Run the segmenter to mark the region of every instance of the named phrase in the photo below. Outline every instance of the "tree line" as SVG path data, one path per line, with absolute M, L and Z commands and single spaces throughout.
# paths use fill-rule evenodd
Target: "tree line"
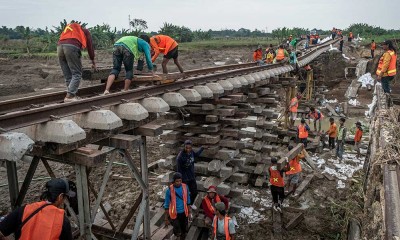
M 107 49 L 111 47 L 117 39 L 123 36 L 130 35 L 138 36 L 144 33 L 151 35 L 158 34 L 163 34 L 168 35 L 180 42 L 188 42 L 214 39 L 241 38 L 271 38 L 281 41 L 285 39 L 290 35 L 297 37 L 308 34 L 310 30 L 305 28 L 286 28 L 286 27 L 274 29 L 270 34 L 265 31 L 257 29 L 253 30 L 242 28 L 236 30 L 232 29 L 214 30 L 192 30 L 188 27 L 175 25 L 170 23 L 164 23 L 158 32 L 145 32 L 148 28 L 146 20 L 140 19 L 133 19 L 130 23 L 130 29 L 122 29 L 118 30 L 105 23 L 88 28 L 92 35 L 94 47 L 97 49 Z M 48 52 L 55 51 L 59 36 L 68 23 L 65 19 L 50 29 L 47 27 L 44 29 L 40 28 L 34 29 L 23 26 L 18 26 L 14 28 L 9 28 L 3 25 L 0 29 L 0 49 L 6 50 L 15 47 L 15 41 L 11 44 L 6 44 L 12 40 L 17 40 L 23 51 L 28 53 L 35 52 Z M 400 30 L 388 30 L 378 27 L 362 23 L 350 25 L 347 29 L 343 29 L 346 33 L 351 31 L 355 34 L 359 33 L 362 36 L 390 34 L 399 34 Z M 320 35 L 329 35 L 331 30 L 322 30 L 318 30 Z M 83 26 L 87 27 L 86 23 L 77 22 Z

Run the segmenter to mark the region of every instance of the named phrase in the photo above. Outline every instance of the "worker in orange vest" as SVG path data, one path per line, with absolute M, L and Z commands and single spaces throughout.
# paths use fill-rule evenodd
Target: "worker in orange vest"
M 273 209 L 276 211 L 280 211 L 281 213 L 282 204 L 285 197 L 284 190 L 285 183 L 284 182 L 284 173 L 286 169 L 282 169 L 282 170 L 278 169 L 277 162 L 277 158 L 273 157 L 271 159 L 271 165 L 268 172 L 269 174 L 269 183 L 271 192 L 273 199 Z
M 67 87 L 67 93 L 64 102 L 71 102 L 76 101 L 81 99 L 76 97 L 82 76 L 82 72 L 81 49 L 87 49 L 90 59 L 92 63 L 92 68 L 96 71 L 95 54 L 91 35 L 88 29 L 83 28 L 80 24 L 75 22 L 70 22 L 61 33 L 57 46 L 57 53 L 59 60 L 60 65 L 64 76 Z
M 280 45 L 278 49 L 276 51 L 274 62 L 275 63 L 279 62 L 280 63 L 284 63 L 286 62 L 288 57 L 289 57 L 289 53 L 284 49 L 283 45 Z
M 296 197 L 297 195 L 296 190 L 301 177 L 302 168 L 301 167 L 300 160 L 304 158 L 305 158 L 305 150 L 303 145 L 303 150 L 294 158 L 290 160 L 287 167 L 287 171 L 284 173 L 289 177 L 288 182 L 288 193 L 292 192 L 293 196 Z M 293 149 L 293 146 L 289 145 L 288 148 L 289 152 Z
M 373 39 L 371 42 L 371 58 L 374 58 L 374 52 L 376 49 L 376 44 Z
M 392 41 L 388 40 L 386 40 L 383 44 L 382 46 L 385 52 L 381 57 L 379 61 L 376 73 L 377 77 L 377 81 L 380 81 L 382 85 L 384 92 L 390 94 L 391 90 L 390 89 L 390 83 L 394 78 L 396 74 L 396 70 L 397 52 L 394 46 L 393 45 Z
M 228 216 L 226 211 L 225 209 L 225 205 L 223 202 L 219 202 L 215 204 L 216 214 L 214 218 L 212 226 L 213 226 L 213 230 L 211 239 L 214 240 L 234 240 L 235 238 L 236 231 L 235 230 L 235 226 L 232 219 Z
M 308 115 L 310 122 L 310 119 L 313 119 L 314 131 L 316 131 L 320 132 L 321 130 L 321 122 L 324 117 L 324 115 L 318 110 L 313 107 L 310 107 L 310 111 Z M 317 127 L 317 121 L 318 123 L 318 130 Z
M 41 201 L 23 206 L 16 209 L 4 218 L 0 223 L 0 239 L 5 239 L 5 237 L 13 233 L 15 234 L 15 239 L 24 240 L 34 240 L 38 239 L 43 240 L 52 240 L 56 239 L 65 240 L 73 240 L 70 222 L 64 213 L 66 212 L 62 209 L 65 197 L 75 197 L 75 192 L 70 191 L 67 180 L 58 178 L 54 178 L 45 184 L 46 191 L 41 196 Z
M 305 147 L 307 147 L 308 137 L 310 129 L 308 125 L 306 123 L 305 119 L 301 119 L 301 123 L 297 128 L 297 133 L 298 143 L 303 143 Z
M 190 194 L 188 186 L 182 182 L 182 176 L 179 172 L 175 172 L 173 176 L 173 183 L 169 187 L 166 192 L 164 205 L 165 213 L 165 226 L 169 225 L 171 220 L 173 228 L 173 232 L 175 236 L 179 239 L 184 240 L 186 236 L 187 232 L 188 225 L 188 221 L 190 217 Z
M 351 42 L 353 38 L 353 34 L 354 33 L 350 32 L 348 37 L 348 41 Z
M 360 149 L 361 141 L 363 133 L 362 125 L 361 122 L 358 121 L 356 124 L 356 131 L 354 139 L 355 143 L 354 147 L 357 153 L 356 157 L 359 158 L 361 158 Z
M 290 125 L 293 126 L 297 117 L 298 108 L 300 99 L 302 98 L 301 94 L 297 94 L 297 96 L 291 99 L 289 107 L 290 115 Z
M 331 117 L 329 120 L 330 120 L 330 126 L 329 130 L 326 131 L 326 135 L 327 133 L 329 137 L 328 143 L 329 141 L 329 148 L 332 149 L 330 150 L 335 149 L 335 140 L 337 136 L 337 126 L 335 122 L 334 123 L 334 118 Z
M 227 211 L 229 207 L 229 200 L 225 197 L 217 193 L 216 188 L 215 186 L 210 186 L 207 191 L 207 195 L 203 198 L 201 206 L 203 210 L 206 217 L 205 221 L 207 225 L 211 225 L 212 221 L 213 220 L 216 213 L 215 210 L 215 204 L 219 202 L 223 202 L 225 205 L 225 210 Z
M 263 59 L 262 47 L 260 44 L 257 49 L 253 52 L 253 61 L 258 63 L 259 64 L 263 64 L 262 58 Z
M 155 61 L 161 52 L 164 55 L 163 59 L 162 64 L 163 73 L 166 74 L 168 73 L 167 67 L 167 63 L 168 63 L 170 59 L 173 59 L 175 64 L 178 68 L 181 73 L 185 72 L 184 71 L 178 60 L 178 44 L 174 39 L 169 36 L 163 35 L 157 35 L 153 36 L 150 38 L 146 35 L 141 35 L 140 37 L 148 43 L 150 44 L 152 51 L 152 62 L 156 62 Z

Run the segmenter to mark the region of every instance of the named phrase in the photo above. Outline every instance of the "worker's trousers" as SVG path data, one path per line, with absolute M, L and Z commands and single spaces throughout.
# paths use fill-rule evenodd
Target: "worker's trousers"
M 384 93 L 390 93 L 391 91 L 390 87 L 390 83 L 394 78 L 394 76 L 385 76 L 387 77 L 382 77 L 381 80 L 382 87 L 384 91 Z
M 337 140 L 336 153 L 336 157 L 340 158 L 341 160 L 343 157 L 344 148 L 344 144 L 343 140 Z
M 67 91 L 71 96 L 75 96 L 78 90 L 82 76 L 81 50 L 77 47 L 73 45 L 69 44 L 60 44 L 57 48 L 57 52 L 59 60 L 60 65 L 64 76 L 66 85 L 67 87 Z

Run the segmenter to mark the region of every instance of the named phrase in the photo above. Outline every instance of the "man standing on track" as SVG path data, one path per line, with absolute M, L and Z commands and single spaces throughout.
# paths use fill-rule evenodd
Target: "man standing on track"
M 110 89 L 113 83 L 118 76 L 121 70 L 122 62 L 124 65 L 126 74 L 125 79 L 124 91 L 128 91 L 133 78 L 133 67 L 135 59 L 139 59 L 140 56 L 144 54 L 148 68 L 152 72 L 153 76 L 156 76 L 153 70 L 153 65 L 151 60 L 150 45 L 145 41 L 137 37 L 133 36 L 124 36 L 118 40 L 114 45 L 113 56 L 113 68 L 107 80 L 106 88 L 103 95 L 109 94 Z
M 151 48 L 154 53 L 154 55 L 152 55 L 152 62 L 156 62 L 155 61 L 161 52 L 164 56 L 162 63 L 163 74 L 167 74 L 168 72 L 167 68 L 167 64 L 171 58 L 172 59 L 173 59 L 175 64 L 178 68 L 181 73 L 185 72 L 184 71 L 178 60 L 178 43 L 172 38 L 168 36 L 164 35 L 156 35 L 149 38 L 149 36 L 145 35 L 141 35 L 140 37 L 148 43 L 150 44 Z
M 59 60 L 60 65 L 64 76 L 67 87 L 67 94 L 63 102 L 72 102 L 80 99 L 76 97 L 82 76 L 82 65 L 81 56 L 82 56 L 81 49 L 87 49 L 90 58 L 92 62 L 92 68 L 96 70 L 95 58 L 95 54 L 92 42 L 92 38 L 90 33 L 87 29 L 83 28 L 80 24 L 75 22 L 71 22 L 71 23 L 67 25 L 61 34 L 60 37 L 57 48 L 57 53 Z
M 379 81 L 382 83 L 382 87 L 384 91 L 384 93 L 390 94 L 391 90 L 390 87 L 390 83 L 394 78 L 397 72 L 396 73 L 397 63 L 397 51 L 393 45 L 392 41 L 388 40 L 386 40 L 382 45 L 385 52 L 381 57 L 379 61 L 376 73 L 377 77 L 377 81 Z

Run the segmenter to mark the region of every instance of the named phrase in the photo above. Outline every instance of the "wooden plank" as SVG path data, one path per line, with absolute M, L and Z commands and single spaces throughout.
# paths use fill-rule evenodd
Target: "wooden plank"
M 152 236 L 151 239 L 154 240 L 163 240 L 167 237 L 171 236 L 172 234 L 173 228 L 171 225 L 171 224 L 166 227 L 159 228 Z
M 139 148 L 139 146 L 141 142 L 141 137 L 139 136 L 123 134 L 119 134 L 115 135 L 110 137 L 111 138 L 103 139 L 103 140 L 96 143 L 97 144 L 101 146 L 108 146 L 119 149 L 126 149 L 131 150 Z
M 339 117 L 339 114 L 337 113 L 336 112 L 332 106 L 331 107 L 328 103 L 325 105 L 326 107 L 331 113 L 334 117 Z
M 303 149 L 303 144 L 299 144 L 292 149 L 292 150 L 285 154 L 285 156 L 279 160 L 278 161 L 278 169 L 282 169 L 287 165 L 289 161 L 296 157 Z
M 317 170 L 317 166 L 316 168 L 315 164 L 311 158 L 307 151 L 305 151 L 305 159 L 310 166 L 313 170 Z
M 72 165 L 77 164 L 93 167 L 104 163 L 106 159 L 106 155 L 110 153 L 110 152 L 114 150 L 114 148 L 105 147 L 100 150 L 96 149 L 95 149 L 89 154 L 83 153 L 78 150 L 77 150 L 59 155 L 48 155 L 41 157 L 47 160 L 55 161 L 59 162 Z
M 314 176 L 314 174 L 311 174 L 307 176 L 300 184 L 296 191 L 297 193 L 297 198 L 306 190 L 308 186 L 311 182 Z
M 135 129 L 134 130 L 135 135 L 148 136 L 154 137 L 157 136 L 161 135 L 163 132 L 163 128 L 161 125 L 157 125 L 152 123 L 148 123 L 148 124 L 143 125 Z
M 285 229 L 290 230 L 294 228 L 302 222 L 304 218 L 304 212 L 300 212 L 298 213 L 292 218 L 291 219 L 289 222 L 285 227 Z

